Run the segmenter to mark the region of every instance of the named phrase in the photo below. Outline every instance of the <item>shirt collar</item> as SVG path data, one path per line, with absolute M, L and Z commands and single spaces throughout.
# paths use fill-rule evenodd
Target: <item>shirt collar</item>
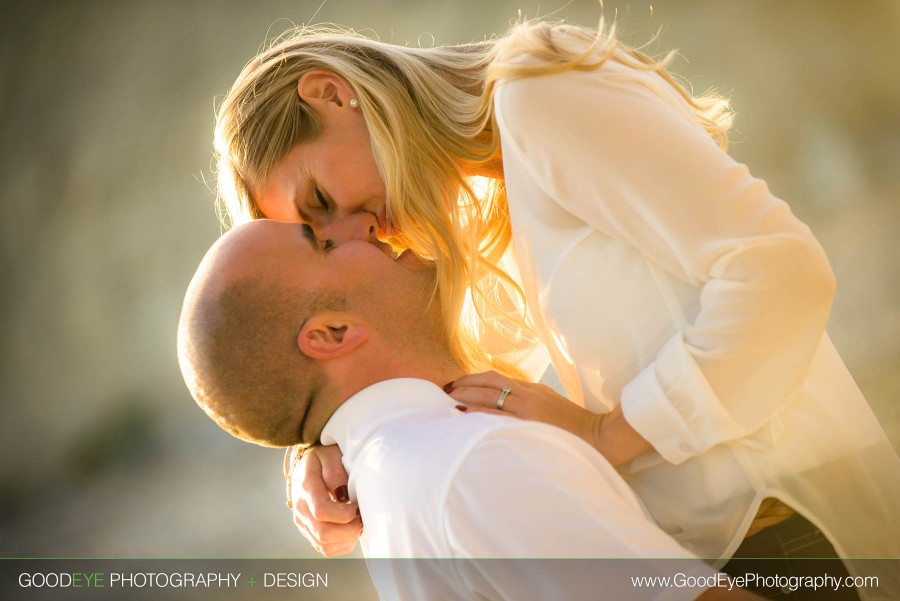
M 433 383 L 425 380 L 412 378 L 401 378 L 382 381 L 365 388 L 352 396 L 339 406 L 325 425 L 321 435 L 322 444 L 338 444 L 344 456 L 345 465 L 352 465 L 352 458 L 365 440 L 382 425 L 395 419 L 400 415 L 430 407 L 452 408 L 457 403 Z

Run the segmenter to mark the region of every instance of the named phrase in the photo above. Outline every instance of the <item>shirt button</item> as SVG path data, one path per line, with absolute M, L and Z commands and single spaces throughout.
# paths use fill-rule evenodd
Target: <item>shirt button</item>
M 689 444 L 685 442 L 681 442 L 678 446 L 679 450 L 683 453 L 688 453 L 692 450 Z

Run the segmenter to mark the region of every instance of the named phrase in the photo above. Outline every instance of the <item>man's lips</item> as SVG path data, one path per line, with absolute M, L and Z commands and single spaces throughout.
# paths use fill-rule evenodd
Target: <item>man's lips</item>
M 404 264 L 408 268 L 416 270 L 426 269 L 433 270 L 435 266 L 433 262 L 424 259 L 411 250 L 405 250 L 396 257 L 395 262 Z
M 383 252 L 391 258 L 396 258 L 395 253 L 390 245 L 386 243 L 376 239 L 370 243 Z

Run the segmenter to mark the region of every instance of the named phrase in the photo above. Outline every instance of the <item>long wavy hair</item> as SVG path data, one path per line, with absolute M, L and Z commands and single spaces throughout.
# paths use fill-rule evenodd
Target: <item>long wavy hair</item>
M 501 164 L 500 142 L 493 115 L 493 93 L 498 82 L 575 70 L 591 71 L 612 60 L 637 70 L 656 72 L 681 95 L 713 138 L 725 149 L 731 117 L 726 100 L 713 93 L 695 97 L 666 71 L 674 52 L 657 61 L 617 40 L 614 26 L 606 28 L 602 19 L 597 29 L 540 21 L 519 22 L 503 37 L 473 44 L 427 48 L 402 47 L 371 39 L 347 29 L 301 27 L 285 33 L 246 65 L 217 110 L 215 140 L 220 217 L 227 227 L 263 217 L 253 197 L 276 164 L 296 145 L 316 139 L 321 127 L 316 115 L 297 95 L 297 81 L 312 69 L 322 69 L 344 77 L 354 90 L 369 131 L 375 162 L 385 183 L 387 219 L 400 234 L 390 242 L 436 261 L 436 293 L 442 303 L 451 351 L 461 366 L 473 370 L 495 369 L 519 375 L 514 367 L 497 358 L 537 341 L 528 317 L 522 290 L 502 265 L 512 235 L 504 183 L 501 179 L 475 180 L 469 175 Z

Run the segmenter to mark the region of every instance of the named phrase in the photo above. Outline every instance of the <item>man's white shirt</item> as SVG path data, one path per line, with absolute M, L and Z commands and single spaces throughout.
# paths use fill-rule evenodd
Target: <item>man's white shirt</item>
M 584 441 L 556 427 L 503 416 L 458 412 L 455 401 L 431 382 L 414 379 L 394 379 L 375 384 L 354 395 L 338 408 L 322 432 L 322 444 L 339 444 L 349 476 L 350 497 L 358 501 L 365 528 L 360 541 L 365 558 L 413 558 L 417 561 L 370 561 L 369 569 L 382 599 L 598 599 L 694 599 L 704 588 L 669 586 L 636 586 L 630 576 L 696 578 L 715 577 L 716 572 L 692 556 L 652 522 L 636 496 L 612 466 Z M 490 561 L 514 558 L 527 561 Z

